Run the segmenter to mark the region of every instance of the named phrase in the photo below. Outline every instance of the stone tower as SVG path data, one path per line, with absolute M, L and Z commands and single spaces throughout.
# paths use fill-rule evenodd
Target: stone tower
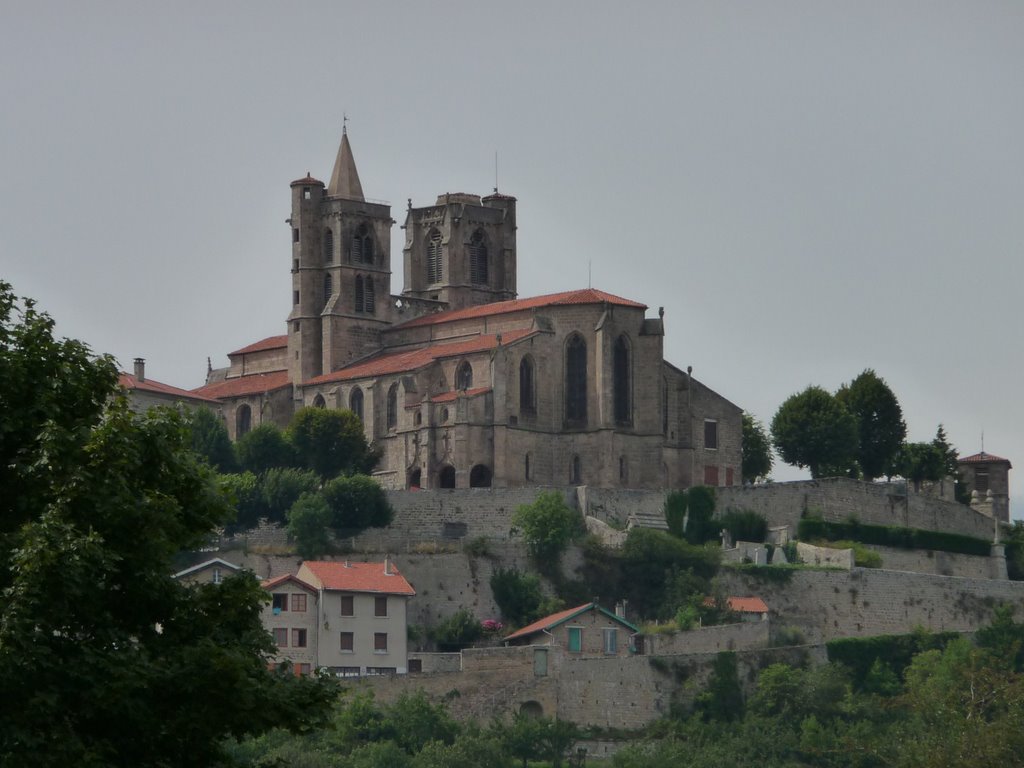
M 439 196 L 433 206 L 408 209 L 404 227 L 406 236 L 404 251 L 404 296 L 443 302 L 453 309 L 516 298 L 516 199 L 496 192 L 485 197 L 462 193 L 448 193 Z
M 365 200 L 345 129 L 328 186 L 308 175 L 292 183 L 292 213 L 289 222 L 292 229 L 292 310 L 288 318 L 288 364 L 292 383 L 298 384 L 320 374 L 333 372 L 348 363 L 380 349 L 380 331 L 391 322 L 391 277 L 390 232 L 393 222 L 389 204 Z

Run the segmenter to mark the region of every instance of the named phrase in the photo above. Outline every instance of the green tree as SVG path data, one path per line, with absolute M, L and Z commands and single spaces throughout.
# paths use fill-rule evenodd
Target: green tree
M 540 609 L 544 600 L 539 577 L 533 574 L 523 573 L 514 568 L 506 569 L 498 568 L 493 572 L 489 582 L 494 599 L 500 610 L 503 618 L 509 623 L 518 627 L 522 627 L 541 617 Z
M 266 504 L 262 492 L 262 486 L 258 477 L 250 472 L 235 474 L 220 475 L 220 483 L 227 497 L 234 506 L 236 511 L 235 518 L 227 527 L 229 531 L 248 530 L 257 526 L 259 519 L 267 516 Z
M 222 473 L 233 472 L 238 468 L 234 449 L 222 420 L 208 408 L 202 407 L 193 410 L 188 416 L 192 449 L 206 460 L 210 466 Z
M 716 503 L 714 489 L 707 486 L 696 486 L 687 490 L 670 492 L 666 498 L 664 506 L 666 522 L 671 533 L 693 544 L 702 544 L 718 537 L 719 531 L 713 520 Z
M 452 744 L 448 745 L 440 741 L 432 741 L 425 745 L 414 761 L 415 768 L 510 768 L 512 759 L 505 754 L 500 742 L 491 735 L 474 732 L 468 732 L 460 735 Z
M 717 654 L 707 686 L 706 690 L 697 696 L 695 703 L 695 711 L 706 721 L 731 722 L 742 718 L 744 706 L 737 670 L 737 663 L 735 653 L 730 651 L 724 651 Z
M 24 766 L 173 766 L 216 765 L 224 758 L 223 739 L 260 733 L 276 726 L 304 728 L 320 719 L 334 691 L 330 684 L 268 669 L 266 660 L 275 649 L 259 618 L 265 594 L 251 574 L 232 577 L 217 585 L 189 587 L 171 579 L 172 559 L 180 550 L 195 547 L 232 513 L 210 470 L 191 449 L 191 437 L 183 416 L 166 409 L 135 416 L 123 398 L 115 398 L 116 369 L 108 357 L 96 359 L 83 344 L 52 338 L 52 321 L 27 303 L 21 308 L 7 284 L 0 284 L 0 391 L 3 415 L 0 575 L 0 764 Z
M 773 466 L 773 460 L 770 440 L 763 424 L 745 411 L 742 416 L 742 478 L 744 483 L 753 483 L 759 480 L 768 478 Z
M 940 481 L 944 476 L 944 459 L 942 453 L 932 442 L 904 443 L 897 458 L 898 473 L 912 483 L 916 491 L 920 491 L 924 481 Z
M 293 417 L 288 429 L 287 435 L 301 466 L 314 471 L 325 479 L 332 478 L 340 474 L 369 474 L 379 461 L 379 454 L 371 450 L 365 438 L 362 421 L 351 411 L 316 408 L 301 408 Z
M 238 441 L 235 447 L 241 469 L 259 475 L 272 468 L 293 467 L 296 462 L 295 452 L 285 435 L 278 427 L 272 424 L 263 424 L 251 430 Z
M 468 609 L 461 609 L 454 614 L 436 625 L 431 633 L 432 637 L 438 645 L 438 649 L 443 652 L 459 651 L 475 642 L 483 635 L 483 629 L 479 620 Z
M 272 522 L 284 522 L 289 510 L 302 494 L 315 492 L 319 488 L 320 482 L 318 476 L 313 472 L 288 468 L 273 468 L 266 471 L 259 479 L 259 483 L 266 515 Z
M 858 446 L 856 458 L 864 478 L 868 480 L 892 474 L 894 462 L 906 435 L 906 427 L 898 400 L 885 381 L 870 369 L 866 369 L 847 385 L 843 385 L 836 394 L 837 400 L 845 406 L 855 419 L 857 424 Z
M 823 471 L 850 466 L 855 460 L 857 449 L 857 422 L 849 410 L 830 393 L 820 387 L 810 386 L 802 392 L 792 395 L 780 407 L 773 418 L 771 426 L 773 444 L 783 460 L 800 467 L 808 467 L 815 478 L 823 476 Z
M 568 506 L 562 493 L 555 491 L 547 491 L 539 494 L 533 503 L 520 506 L 515 513 L 512 520 L 512 525 L 523 534 L 530 554 L 540 561 L 550 561 L 559 557 L 579 531 L 581 522 L 578 514 Z
M 322 490 L 322 495 L 332 511 L 332 527 L 350 534 L 372 527 L 385 527 L 391 522 L 393 511 L 381 486 L 374 480 L 364 475 L 338 477 L 326 483 Z
M 331 549 L 331 526 L 333 514 L 325 499 L 318 493 L 304 493 L 293 505 L 288 513 L 288 534 L 295 541 L 299 556 L 306 560 L 318 558 Z

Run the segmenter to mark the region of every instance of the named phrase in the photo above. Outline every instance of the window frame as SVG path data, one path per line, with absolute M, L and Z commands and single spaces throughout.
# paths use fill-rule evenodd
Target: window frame
M 340 597 L 340 616 L 344 618 L 350 618 L 355 616 L 355 595 L 351 594 L 342 594 Z M 349 608 L 349 612 L 346 614 L 346 603 Z
M 374 601 L 374 618 L 386 618 L 389 616 L 388 609 L 388 597 L 384 595 L 382 596 L 375 596 Z M 381 606 L 383 606 L 383 611 L 381 607 Z
M 718 440 L 718 421 L 713 419 L 704 419 L 704 450 L 718 450 L 719 441 Z
M 274 627 L 272 630 L 273 639 L 275 644 L 278 648 L 288 648 L 289 630 L 287 627 Z
M 272 610 L 278 613 L 287 612 L 289 609 L 289 593 L 285 592 L 279 592 L 275 593 L 272 593 Z
M 373 632 L 373 654 L 383 655 L 388 653 L 388 632 Z
M 292 593 L 289 603 L 291 612 L 307 612 L 307 595 L 303 593 Z
M 292 648 L 306 648 L 308 643 L 308 634 L 306 628 L 291 628 L 291 634 L 290 636 Z
M 352 631 L 341 631 L 339 637 L 339 651 L 342 653 L 355 653 L 355 646 L 354 637 L 355 633 Z M 348 642 L 346 648 L 346 638 Z
M 569 626 L 567 629 L 567 651 L 570 653 L 582 653 L 583 649 L 583 626 Z

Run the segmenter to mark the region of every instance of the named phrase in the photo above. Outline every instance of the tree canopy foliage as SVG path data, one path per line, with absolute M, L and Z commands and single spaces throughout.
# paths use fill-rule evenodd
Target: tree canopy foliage
M 868 480 L 891 474 L 895 459 L 906 434 L 906 428 L 899 403 L 895 395 L 883 379 L 870 369 L 866 369 L 849 383 L 842 386 L 836 394 L 837 400 L 844 405 L 856 420 L 858 439 L 856 459 L 864 478 Z
M 768 478 L 773 466 L 773 459 L 770 439 L 762 423 L 745 411 L 742 416 L 742 478 L 744 483 L 752 483 Z
M 370 448 L 366 441 L 361 420 L 349 410 L 334 410 L 319 408 L 303 408 L 296 412 L 289 425 L 287 434 L 300 465 L 315 472 L 325 479 L 331 478 L 341 474 L 366 474 L 372 471 L 379 460 L 379 455 Z
M 265 594 L 252 575 L 233 577 L 220 584 L 189 587 L 171 579 L 173 556 L 200 543 L 232 513 L 210 469 L 191 450 L 192 434 L 182 416 L 167 409 L 136 416 L 116 391 L 116 370 L 110 357 L 96 357 L 80 342 L 53 338 L 53 321 L 27 301 L 20 305 L 8 284 L 0 283 L 0 488 L 0 584 L 4 597 L 0 610 L 0 764 L 24 766 L 181 766 L 222 764 L 224 738 L 260 733 L 272 727 L 304 728 L 317 721 L 334 687 L 267 668 L 267 660 L 274 648 L 259 619 Z
M 545 491 L 538 495 L 534 502 L 519 507 L 512 518 L 512 525 L 523 534 L 529 553 L 539 560 L 557 559 L 581 529 L 581 522 L 579 514 L 570 508 L 566 502 L 563 494 L 557 491 Z
M 829 392 L 818 386 L 811 386 L 789 397 L 780 407 L 773 418 L 771 426 L 773 444 L 784 461 L 797 466 L 810 468 L 812 477 L 818 478 L 836 473 L 846 475 L 855 461 L 858 447 L 857 422 L 845 405 Z
M 196 453 L 205 458 L 211 467 L 223 473 L 236 471 L 238 464 L 235 451 L 222 420 L 207 407 L 195 408 L 187 417 L 191 438 L 191 447 Z

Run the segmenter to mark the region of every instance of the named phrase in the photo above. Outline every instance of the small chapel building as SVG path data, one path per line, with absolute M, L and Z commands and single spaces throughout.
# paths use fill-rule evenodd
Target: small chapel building
M 405 211 L 402 293 L 392 295 L 391 206 L 364 198 L 347 133 L 343 135 L 329 184 L 308 175 L 291 183 L 291 308 L 285 334 L 258 341 L 229 354 L 229 367 L 211 371 L 197 394 L 220 401 L 233 440 L 261 423 L 286 425 L 298 407 L 350 408 L 363 422 L 366 436 L 383 454 L 375 477 L 391 489 L 585 485 L 628 488 L 683 488 L 698 484 L 715 486 L 741 483 L 741 409 L 663 358 L 663 310 L 649 318 L 646 305 L 592 288 L 517 299 L 516 198 L 506 195 L 443 194 L 431 205 Z

